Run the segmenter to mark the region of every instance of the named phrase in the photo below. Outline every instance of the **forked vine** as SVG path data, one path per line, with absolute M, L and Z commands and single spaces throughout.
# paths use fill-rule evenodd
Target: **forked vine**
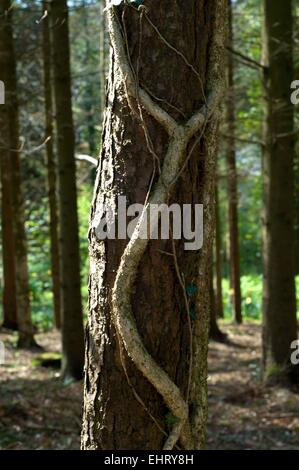
M 177 386 L 168 375 L 155 361 L 147 351 L 138 332 L 131 305 L 131 298 L 138 268 L 150 240 L 139 238 L 139 230 L 146 225 L 150 225 L 150 213 L 149 208 L 151 204 L 159 205 L 167 202 L 171 189 L 185 167 L 188 158 L 187 149 L 191 139 L 198 133 L 202 134 L 207 122 L 217 109 L 223 88 L 220 73 L 211 66 L 208 75 L 205 104 L 188 120 L 184 124 L 180 124 L 155 102 L 147 91 L 138 84 L 130 62 L 117 13 L 114 7 L 108 4 L 107 13 L 110 37 L 116 63 L 117 72 L 123 81 L 129 105 L 133 99 L 149 115 L 153 118 L 162 126 L 169 136 L 168 146 L 157 182 L 150 192 L 145 207 L 132 236 L 123 253 L 116 276 L 112 294 L 113 321 L 118 335 L 122 342 L 125 350 L 137 368 L 154 387 L 161 396 L 172 414 L 176 419 L 171 431 L 164 445 L 164 450 L 172 450 L 179 440 L 185 449 L 193 449 L 193 442 L 189 419 L 188 403 Z M 223 37 L 214 25 L 214 33 L 212 42 L 210 47 L 212 64 L 217 62 L 219 52 L 222 48 Z

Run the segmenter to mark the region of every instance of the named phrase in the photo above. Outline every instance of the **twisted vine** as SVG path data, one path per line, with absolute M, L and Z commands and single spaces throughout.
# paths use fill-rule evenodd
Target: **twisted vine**
M 164 445 L 163 450 L 171 450 L 177 443 L 179 439 L 185 449 L 192 449 L 193 445 L 189 417 L 188 405 L 177 386 L 151 356 L 146 349 L 138 332 L 131 305 L 131 294 L 133 290 L 139 264 L 150 240 L 138 237 L 141 229 L 145 223 L 150 227 L 150 204 L 156 204 L 160 205 L 167 202 L 172 187 L 184 166 L 184 158 L 186 158 L 188 144 L 195 134 L 203 128 L 218 106 L 222 88 L 220 78 L 214 79 L 216 85 L 208 95 L 204 105 L 184 124 L 178 124 L 167 112 L 154 102 L 150 95 L 137 83 L 127 54 L 116 10 L 112 6 L 107 12 L 110 37 L 118 72 L 121 76 L 129 104 L 132 98 L 140 103 L 144 110 L 158 122 L 165 130 L 169 137 L 168 147 L 158 180 L 148 198 L 146 205 L 130 240 L 124 250 L 116 276 L 112 294 L 112 316 L 114 325 L 128 355 L 138 369 L 153 386 L 161 396 L 169 409 L 176 419 L 175 423 Z M 151 231 L 155 228 L 151 223 Z

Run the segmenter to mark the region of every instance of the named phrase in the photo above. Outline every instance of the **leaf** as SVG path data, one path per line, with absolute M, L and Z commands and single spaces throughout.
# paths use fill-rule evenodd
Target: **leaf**
M 197 286 L 195 284 L 191 284 L 186 287 L 186 291 L 189 296 L 192 296 L 196 294 L 198 290 Z
M 175 416 L 170 412 L 166 414 L 165 418 L 165 422 L 169 425 L 173 425 L 179 422 L 179 418 Z

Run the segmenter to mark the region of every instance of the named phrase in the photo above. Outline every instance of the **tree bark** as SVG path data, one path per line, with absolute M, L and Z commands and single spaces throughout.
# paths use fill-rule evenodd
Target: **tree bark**
M 291 342 L 297 337 L 296 304 L 294 276 L 295 272 L 294 263 L 294 136 L 294 110 L 289 98 L 290 84 L 293 80 L 292 37 L 292 4 L 291 0 L 283 2 L 273 2 L 269 0 L 264 0 L 264 35 L 263 39 L 264 87 L 265 100 L 264 105 L 265 116 L 263 162 L 264 188 L 263 236 L 264 268 L 263 311 L 263 361 L 265 377 L 280 371 L 289 363 Z
M 13 201 L 14 240 L 15 246 L 16 261 L 17 309 L 17 318 L 19 333 L 18 346 L 28 348 L 36 345 L 33 334 L 33 327 L 31 319 L 31 313 L 29 291 L 29 282 L 27 252 L 27 241 L 25 225 L 25 211 L 24 202 L 22 194 L 20 150 L 18 105 L 16 64 L 13 35 L 12 18 L 12 8 L 11 1 L 7 0 L 2 0 L 1 3 L 2 12 L 6 12 L 2 19 L 6 23 L 5 27 L 6 35 L 6 50 L 8 59 L 6 63 L 7 70 L 3 73 L 7 76 L 6 91 L 9 133 L 9 143 L 12 173 Z
M 84 352 L 84 343 L 80 281 L 80 262 L 79 247 L 77 201 L 75 157 L 75 143 L 73 123 L 71 93 L 70 59 L 67 0 L 53 0 L 51 4 L 51 14 L 54 80 L 55 107 L 57 131 L 59 202 L 61 272 L 62 324 L 62 334 L 63 358 L 62 373 L 64 377 L 80 378 L 83 372 Z
M 7 102 L 8 95 L 5 96 L 6 102 L 4 105 L 0 104 L 0 125 L 1 129 L 0 142 L 0 159 L 1 181 L 1 207 L 2 241 L 3 273 L 3 327 L 14 330 L 17 330 L 17 313 L 16 290 L 15 251 L 13 224 L 13 212 L 12 208 L 13 202 L 12 171 L 11 164 L 10 141 L 8 118 L 9 114 L 8 112 L 9 102 Z M 9 26 L 3 15 L 6 7 L 5 2 L 0 2 L 0 60 L 1 78 L 5 86 L 9 80 L 8 71 L 8 66 L 10 58 L 7 43 L 9 38 L 8 31 Z
M 179 439 L 183 448 L 203 448 L 207 413 L 207 351 L 209 327 L 209 312 L 210 268 L 214 226 L 214 198 L 215 154 L 217 142 L 218 99 L 222 89 L 223 66 L 222 62 L 225 39 L 226 1 L 196 0 L 158 3 L 148 0 L 145 8 L 137 10 L 127 6 L 108 10 L 110 34 L 112 45 L 101 158 L 98 166 L 90 226 L 90 273 L 89 316 L 86 335 L 84 410 L 82 441 L 82 449 L 171 449 Z M 204 243 L 201 251 L 184 251 L 183 240 L 141 240 L 133 236 L 131 240 L 98 240 L 95 229 L 102 217 L 102 203 L 115 209 L 118 195 L 126 195 L 128 204 L 145 202 L 148 194 L 149 203 L 204 203 Z M 200 112 L 201 127 L 196 112 L 200 107 L 210 114 L 208 123 Z M 149 219 L 149 205 L 142 216 Z M 195 125 L 185 124 L 192 115 Z M 206 108 L 205 99 L 214 103 Z
M 240 270 L 240 256 L 239 239 L 238 216 L 238 199 L 237 176 L 236 160 L 235 141 L 235 112 L 234 73 L 234 67 L 232 54 L 228 54 L 227 74 L 228 80 L 228 97 L 226 106 L 227 130 L 227 144 L 226 155 L 228 178 L 228 213 L 229 235 L 229 269 L 230 275 L 231 301 L 233 308 L 233 319 L 238 324 L 242 323 Z M 233 42 L 233 30 L 232 7 L 231 0 L 229 0 L 229 43 L 232 48 Z
M 51 62 L 52 52 L 51 47 L 49 23 L 50 5 L 44 1 L 43 4 L 43 13 L 46 14 L 42 22 L 43 30 L 43 54 L 44 76 L 45 115 L 45 126 L 46 152 L 46 157 L 48 189 L 48 194 L 50 218 L 49 232 L 50 232 L 51 268 L 51 272 L 53 291 L 54 318 L 56 328 L 60 329 L 61 325 L 61 305 L 60 282 L 59 245 L 59 241 L 58 232 L 59 228 L 58 221 L 57 182 L 57 166 L 53 146 L 54 133 L 53 132 L 53 115 L 52 92 Z

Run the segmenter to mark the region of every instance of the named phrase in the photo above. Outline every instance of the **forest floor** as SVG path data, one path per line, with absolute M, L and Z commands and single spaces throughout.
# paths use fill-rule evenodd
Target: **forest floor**
M 229 340 L 227 344 L 211 342 L 209 357 L 209 415 L 207 449 L 299 449 L 299 389 L 291 390 L 277 387 L 265 388 L 260 384 L 260 326 L 247 324 L 242 326 L 224 325 L 220 326 L 228 335 Z M 0 341 L 4 341 L 6 348 L 5 364 L 0 367 L 0 449 L 78 449 L 80 445 L 80 437 L 82 398 L 82 383 L 61 383 L 58 370 L 41 367 L 35 364 L 36 357 L 40 352 L 23 352 L 16 350 L 16 336 L 10 333 L 1 331 Z M 60 344 L 58 335 L 55 331 L 37 335 L 37 340 L 45 351 L 58 352 Z

